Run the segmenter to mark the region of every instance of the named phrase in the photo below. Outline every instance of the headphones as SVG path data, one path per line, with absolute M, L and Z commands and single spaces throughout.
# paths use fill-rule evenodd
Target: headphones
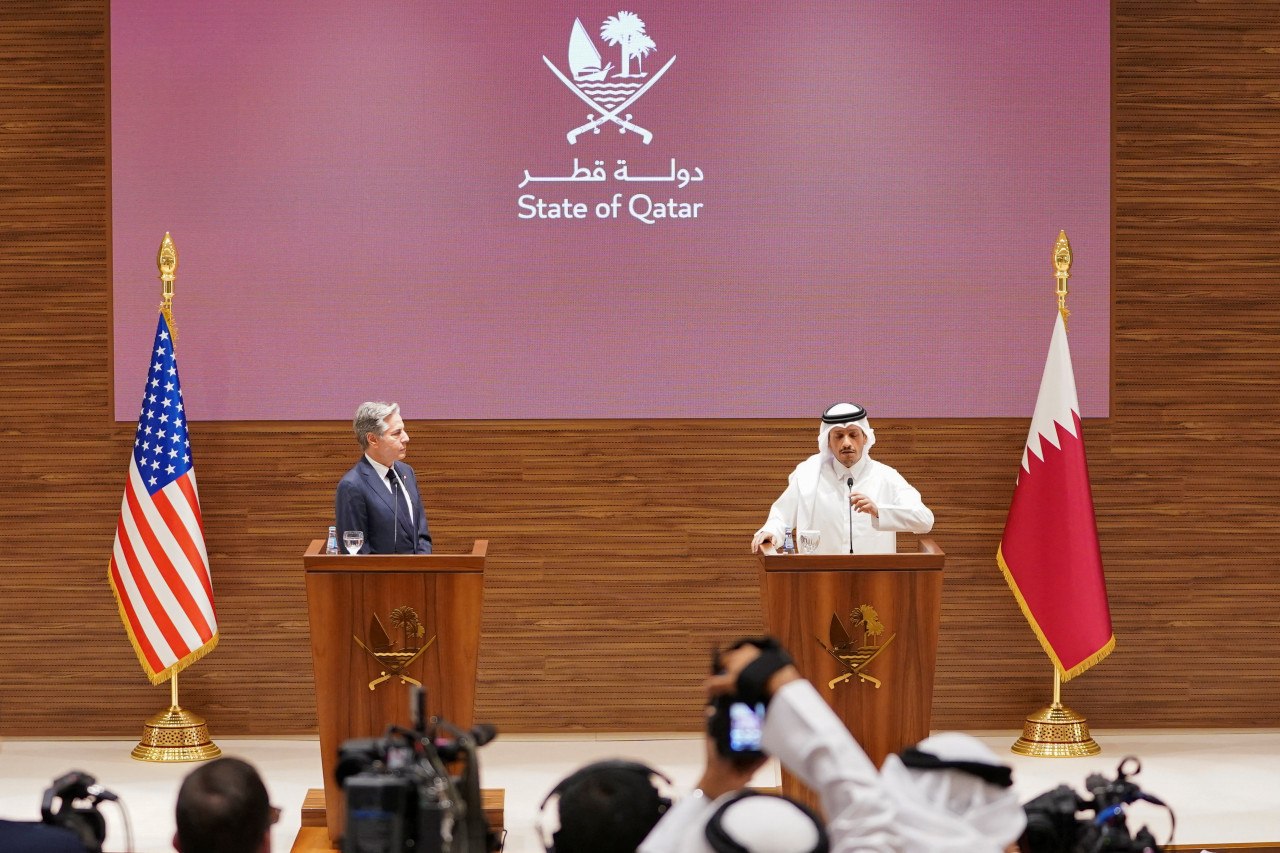
M 796 849 L 793 853 L 829 853 L 829 839 L 822 821 L 812 810 L 803 804 L 784 796 L 751 790 L 743 790 L 729 797 L 717 808 L 708 821 L 705 830 L 706 839 L 715 853 L 751 853 L 751 848 L 742 842 L 749 842 L 756 827 L 746 825 L 736 816 L 726 821 L 727 813 L 744 800 L 755 800 L 745 806 L 748 824 L 753 819 L 787 832 L 789 822 L 792 838 L 798 832 L 811 827 L 814 833 L 815 845 L 804 850 Z
M 86 850 L 100 853 L 106 836 L 106 826 L 104 817 L 98 810 L 98 804 L 104 800 L 118 801 L 117 796 L 96 783 L 94 777 L 79 771 L 72 771 L 55 780 L 50 788 L 44 792 L 41 809 L 42 822 L 47 825 L 64 828 L 74 833 Z M 76 800 L 88 800 L 88 806 L 76 806 Z M 55 799 L 59 803 L 55 810 Z
M 614 808 L 595 812 L 601 819 L 598 825 L 582 828 L 586 832 L 595 832 L 608 835 L 611 840 L 633 827 L 626 826 L 628 818 L 638 817 L 649 824 L 645 829 L 645 834 L 671 806 L 673 800 L 660 794 L 655 780 L 659 780 L 669 786 L 674 785 L 667 776 L 642 763 L 624 760 L 606 760 L 587 765 L 577 770 L 561 781 L 549 792 L 540 805 L 535 828 L 547 853 L 557 853 L 557 846 L 573 845 L 559 819 L 566 800 L 578 805 L 575 798 L 588 783 L 596 782 L 605 792 L 632 796 L 635 809 Z M 558 796 L 556 828 L 549 840 L 545 828 L 548 803 Z M 643 839 L 643 833 L 636 843 Z

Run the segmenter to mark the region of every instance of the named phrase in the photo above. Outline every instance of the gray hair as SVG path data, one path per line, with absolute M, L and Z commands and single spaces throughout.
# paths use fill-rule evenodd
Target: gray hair
M 364 402 L 357 408 L 353 421 L 353 428 L 362 449 L 368 450 L 368 435 L 372 433 L 378 436 L 383 435 L 386 429 L 385 419 L 399 411 L 399 403 L 375 402 Z

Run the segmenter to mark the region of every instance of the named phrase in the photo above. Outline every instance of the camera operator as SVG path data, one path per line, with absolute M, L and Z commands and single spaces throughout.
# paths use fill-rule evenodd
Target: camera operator
M 559 782 L 540 805 L 537 830 L 547 853 L 635 853 L 637 847 L 671 805 L 671 800 L 660 793 L 655 780 L 671 784 L 669 779 L 646 765 L 624 760 L 605 760 L 586 765 Z M 549 835 L 545 825 L 553 815 L 556 819 L 555 828 Z M 548 803 L 556 799 L 554 809 L 548 810 Z
M 177 830 L 173 840 L 174 848 L 181 853 L 270 853 L 270 827 L 279 820 L 279 810 L 271 805 L 262 779 L 251 765 L 239 759 L 225 757 L 213 760 L 190 773 L 180 787 L 175 810 Z
M 847 729 L 810 683 L 804 680 L 775 639 L 744 640 L 719 657 L 720 671 L 705 682 L 709 697 L 735 695 L 750 704 L 765 702 L 762 747 L 818 794 L 828 821 L 824 827 L 805 824 L 806 809 L 782 797 L 749 796 L 743 789 L 763 759 L 748 763 L 721 755 L 708 739 L 708 765 L 696 792 L 671 808 L 640 847 L 640 853 L 701 853 L 714 850 L 760 851 L 770 835 L 785 839 L 786 850 L 883 853 L 998 853 L 1015 846 L 1024 824 L 1023 813 L 1011 788 L 1010 774 L 981 743 L 960 734 L 924 740 L 917 750 L 890 757 L 880 774 Z
M 98 807 L 104 801 L 120 802 L 117 795 L 100 786 L 93 777 L 81 771 L 70 771 L 55 780 L 43 794 L 40 822 L 13 822 L 0 820 L 0 851 L 7 853 L 101 853 L 106 835 L 106 822 Z

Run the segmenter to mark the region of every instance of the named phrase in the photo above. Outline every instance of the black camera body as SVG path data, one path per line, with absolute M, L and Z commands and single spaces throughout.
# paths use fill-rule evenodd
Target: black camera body
M 760 637 L 741 640 L 730 649 L 736 650 L 746 645 L 755 646 L 761 653 L 738 674 L 736 694 L 715 696 L 709 704 L 708 733 L 713 739 L 718 754 L 740 767 L 746 767 L 767 757 L 763 747 L 763 730 L 768 698 L 765 692 L 765 683 L 774 672 L 794 662 L 774 637 Z M 724 672 L 719 652 L 713 649 L 711 671 L 714 676 Z
M 88 853 L 101 853 L 106 835 L 106 821 L 99 809 L 99 804 L 104 801 L 118 801 L 118 797 L 98 784 L 93 777 L 81 771 L 72 771 L 55 780 L 44 793 L 41 807 L 42 823 L 68 830 L 74 834 Z
M 733 759 L 738 763 L 750 763 L 765 757 L 762 743 L 765 708 L 762 702 L 753 706 L 737 696 L 718 696 L 711 703 L 714 712 L 708 717 L 708 732 L 714 740 L 718 754 L 723 757 Z
M 1085 786 L 1092 798 L 1083 797 L 1064 784 L 1031 800 L 1024 805 L 1028 825 L 1019 848 L 1027 853 L 1162 853 L 1146 826 L 1131 834 L 1126 822 L 1125 806 L 1141 800 L 1168 808 L 1161 800 L 1145 792 L 1127 777 L 1139 773 L 1142 765 L 1131 755 L 1120 762 L 1115 780 L 1095 773 L 1086 778 Z M 1092 813 L 1091 817 L 1078 817 L 1078 813 Z
M 476 749 L 493 738 L 493 728 L 481 726 L 466 734 L 437 719 L 429 731 L 390 727 L 383 738 L 349 740 L 341 745 L 335 774 L 344 791 L 346 825 L 342 843 L 343 853 L 481 853 L 501 849 L 497 836 L 489 830 L 481 802 Z M 454 761 L 462 763 L 461 775 L 453 776 L 446 765 Z M 447 729 L 452 736 L 437 737 L 437 729 Z

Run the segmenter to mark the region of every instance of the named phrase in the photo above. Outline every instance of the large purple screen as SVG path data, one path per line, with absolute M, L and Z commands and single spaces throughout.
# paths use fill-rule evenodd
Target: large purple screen
M 174 315 L 189 416 L 195 419 L 347 419 L 361 399 L 398 399 L 410 419 L 812 417 L 833 400 L 857 399 L 876 417 L 1030 416 L 1053 325 L 1053 240 L 1065 229 L 1073 247 L 1069 332 L 1084 416 L 1107 415 L 1109 377 L 1109 9 L 1095 0 L 844 0 L 840 2 L 618 3 L 546 0 L 473 4 L 412 0 L 219 0 L 115 0 L 111 5 L 111 146 L 115 417 L 132 421 L 146 372 L 160 286 L 154 258 L 166 230 L 180 253 Z

